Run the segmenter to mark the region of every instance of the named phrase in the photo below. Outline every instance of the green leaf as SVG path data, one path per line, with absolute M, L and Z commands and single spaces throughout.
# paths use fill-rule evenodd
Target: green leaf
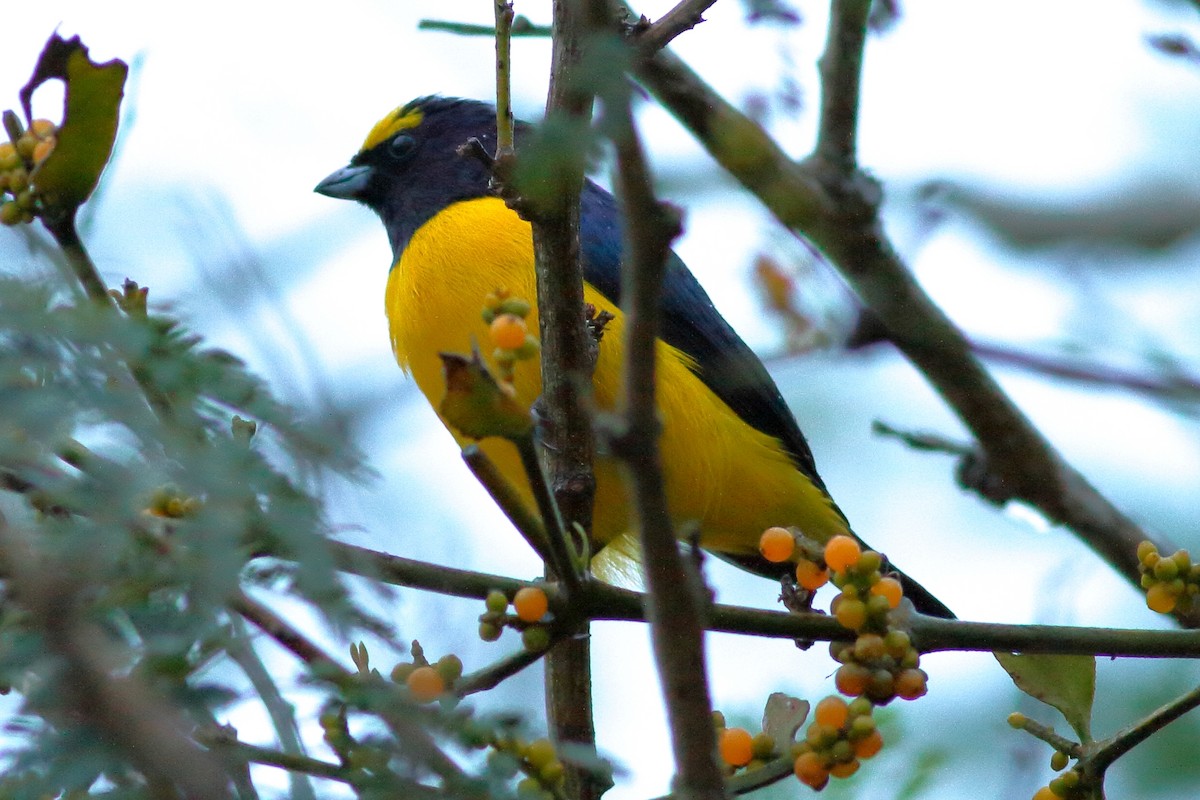
M 57 133 L 57 144 L 48 157 L 36 168 L 31 177 L 32 183 L 47 202 L 73 210 L 84 202 L 95 188 L 111 154 L 116 135 L 121 101 L 128 68 L 124 62 L 117 59 L 98 65 L 89 58 L 87 48 L 77 36 L 66 41 L 55 33 L 48 41 L 41 54 L 30 79 L 19 93 L 27 124 L 32 122 L 31 98 L 34 91 L 48 80 L 59 79 L 65 83 L 64 116 Z
M 439 412 L 449 425 L 466 437 L 477 439 L 493 436 L 514 440 L 530 435 L 534 423 L 528 410 L 520 405 L 505 388 L 495 380 L 487 370 L 479 355 L 476 351 L 471 357 L 448 353 L 441 353 L 446 381 L 447 391 L 439 407 Z
M 1084 743 L 1091 741 L 1090 720 L 1095 691 L 1095 659 L 1090 656 L 1046 655 L 1026 655 L 997 652 L 993 654 L 1021 691 L 1059 710 Z

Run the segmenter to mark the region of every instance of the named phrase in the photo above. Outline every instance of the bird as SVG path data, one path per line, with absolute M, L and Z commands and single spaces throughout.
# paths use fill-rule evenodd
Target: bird
M 531 225 L 495 194 L 487 162 L 459 151 L 472 138 L 493 153 L 497 142 L 495 107 L 479 100 L 426 95 L 399 106 L 376 122 L 349 163 L 320 181 L 314 191 L 329 197 L 356 201 L 376 212 L 384 225 L 393 254 L 385 291 L 385 309 L 394 357 L 436 410 L 446 390 L 439 352 L 471 352 L 474 342 L 488 342 L 488 328 L 481 314 L 486 296 L 499 290 L 532 301 L 536 293 Z M 700 547 L 751 572 L 778 578 L 783 569 L 760 556 L 757 542 L 766 527 L 793 526 L 820 543 L 840 534 L 856 536 L 818 473 L 811 449 L 766 367 L 717 310 L 706 292 L 677 255 L 670 253 L 662 288 L 657 397 L 661 422 L 660 449 L 668 509 L 676 526 L 698 525 Z M 585 180 L 580 199 L 580 247 L 585 302 L 613 315 L 600 342 L 593 378 L 593 403 L 600 410 L 616 407 L 623 351 L 620 275 L 622 241 L 620 208 L 613 195 L 591 180 Z M 601 553 L 630 546 L 632 525 L 626 488 L 616 459 L 599 454 L 594 463 L 596 486 L 592 536 Z M 500 439 L 484 439 L 479 446 L 528 500 L 531 491 L 513 444 Z M 516 399 L 531 406 L 541 393 L 540 369 L 532 362 L 518 365 L 511 380 Z M 942 617 L 954 616 L 944 604 L 908 576 L 898 573 L 906 595 L 920 612 Z M 519 120 L 515 127 L 517 150 L 533 128 Z M 530 330 L 537 330 L 536 307 L 529 317 Z M 467 441 L 447 424 L 461 446 Z

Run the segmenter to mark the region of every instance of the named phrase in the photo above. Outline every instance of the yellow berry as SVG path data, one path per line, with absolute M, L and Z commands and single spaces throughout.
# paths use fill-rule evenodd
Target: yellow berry
M 19 137 L 16 142 L 16 151 L 22 159 L 30 159 L 39 140 L 27 130 L 26 132 Z
M 1069 757 L 1066 753 L 1056 750 L 1052 755 L 1050 761 L 1051 770 L 1052 769 L 1057 772 L 1064 770 L 1069 763 Z
M 0 142 L 0 171 L 8 171 L 20 165 L 20 159 L 13 144 L 8 141 Z
M 553 745 L 549 739 L 542 738 L 535 740 L 528 745 L 524 752 L 524 757 L 535 769 L 540 771 L 555 760 L 556 754 Z
M 740 728 L 726 728 L 720 733 L 718 745 L 721 756 L 727 764 L 737 767 L 745 766 L 753 758 L 752 737 L 747 730 Z
M 490 336 L 494 345 L 499 348 L 514 350 L 522 346 L 525 342 L 528 331 L 525 321 L 521 318 L 513 314 L 501 314 L 494 319 L 489 327 Z
M 849 568 L 857 563 L 862 553 L 861 547 L 856 540 L 849 536 L 841 535 L 832 538 L 825 544 L 824 557 L 829 568 L 837 572 L 844 572 Z
M 518 590 L 513 599 L 513 606 L 520 620 L 531 623 L 540 621 L 548 611 L 549 604 L 547 595 L 542 588 L 535 586 L 529 586 Z
M 867 607 L 861 600 L 853 599 L 847 599 L 843 597 L 833 614 L 839 623 L 850 630 L 859 630 L 867 620 Z
M 815 708 L 814 717 L 814 722 L 836 729 L 840 729 L 845 726 L 849 718 L 849 709 L 846 701 L 839 697 L 831 695 L 826 697 L 819 702 Z
M 1148 540 L 1143 540 L 1138 544 L 1136 552 L 1140 562 L 1146 562 L 1149 558 L 1151 554 L 1157 554 L 1157 550 L 1156 545 Z
M 1059 800 L 1059 796 L 1051 790 L 1047 785 L 1039 789 L 1032 798 L 1032 800 Z
M 766 560 L 775 563 L 780 563 L 788 560 L 792 555 L 795 549 L 795 540 L 791 532 L 781 527 L 772 527 L 766 529 L 760 537 L 759 546 L 760 552 Z
M 813 561 L 806 559 L 802 559 L 797 562 L 795 571 L 797 582 L 800 586 L 809 591 L 817 591 L 829 581 L 829 572 Z
M 24 212 L 15 201 L 8 201 L 0 205 L 0 224 L 7 226 L 13 226 L 23 221 Z
M 1146 597 L 1147 606 L 1152 610 L 1158 613 L 1169 613 L 1174 610 L 1178 599 L 1176 595 L 1172 593 L 1168 584 L 1163 584 L 1159 583 L 1152 586 L 1147 590 Z
M 885 597 L 890 608 L 894 609 L 898 606 L 903 595 L 903 591 L 900 582 L 894 578 L 887 577 L 880 580 L 870 587 L 870 595 Z
M 420 702 L 427 702 L 437 698 L 445 691 L 445 682 L 442 676 L 431 666 L 416 667 L 407 677 L 405 683 L 414 698 Z

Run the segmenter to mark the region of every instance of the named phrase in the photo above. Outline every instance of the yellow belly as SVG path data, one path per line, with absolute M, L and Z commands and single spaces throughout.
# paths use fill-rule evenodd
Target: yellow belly
M 663 425 L 661 446 L 668 505 L 677 527 L 689 521 L 699 522 L 702 544 L 712 550 L 745 554 L 755 552 L 760 531 L 772 525 L 794 525 L 820 541 L 847 529 L 826 495 L 797 470 L 779 443 L 741 420 L 690 370 L 688 356 L 660 341 L 658 401 Z M 497 199 L 487 198 L 456 203 L 418 229 L 389 275 L 385 302 L 393 349 L 400 366 L 410 373 L 435 409 L 446 391 L 438 352 L 470 352 L 473 341 L 488 355 L 488 330 L 480 315 L 486 295 L 501 287 L 532 302 L 536 296 L 530 226 Z M 600 457 L 595 464 L 597 484 L 593 534 L 603 544 L 631 528 L 625 485 L 614 460 Z M 612 409 L 618 393 L 623 348 L 621 311 L 591 286 L 585 286 L 586 301 L 615 315 L 603 339 L 594 376 L 595 402 L 600 409 Z M 481 447 L 529 500 L 530 494 L 514 448 L 504 440 L 481 441 Z M 537 361 L 518 363 L 514 383 L 518 398 L 528 406 L 540 395 L 541 385 Z M 530 329 L 537 331 L 536 311 L 529 318 Z

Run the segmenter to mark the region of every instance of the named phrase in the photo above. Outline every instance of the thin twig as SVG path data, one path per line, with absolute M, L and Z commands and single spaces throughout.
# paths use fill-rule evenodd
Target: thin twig
M 511 42 L 514 13 L 512 3 L 505 0 L 494 0 L 495 22 L 496 78 L 496 102 L 497 140 L 495 157 L 498 159 L 512 153 L 514 149 L 514 122 L 511 99 Z
M 521 535 L 544 562 L 552 562 L 551 545 L 541 518 L 528 507 L 511 482 L 475 443 L 462 449 L 462 458 L 477 479 Z
M 825 50 L 819 61 L 822 86 L 821 105 L 815 155 L 843 170 L 853 170 L 856 166 L 856 152 L 857 124 L 863 53 L 867 30 L 867 21 L 871 4 L 870 0 L 834 0 L 831 5 L 831 13 Z
M 624 464 L 636 510 L 642 554 L 642 568 L 648 590 L 646 601 L 653 647 L 667 711 L 676 765 L 675 791 L 688 800 L 726 798 L 724 778 L 718 765 L 704 653 L 703 589 L 699 575 L 689 571 L 680 552 L 667 505 L 658 439 L 660 430 L 656 400 L 656 372 L 662 285 L 671 243 L 681 232 L 679 212 L 656 199 L 641 143 L 633 123 L 631 93 L 626 82 L 613 82 L 614 90 L 605 96 L 605 120 L 616 150 L 618 196 L 622 204 L 624 251 L 621 279 L 624 342 L 619 431 L 611 439 L 612 448 Z M 607 0 L 592 0 L 593 7 L 608 8 Z
M 682 0 L 677 5 L 636 34 L 636 45 L 650 53 L 666 46 L 678 36 L 704 22 L 703 15 L 717 0 Z
M 244 671 L 267 711 L 280 745 L 288 756 L 303 759 L 307 757 L 300 738 L 293 707 L 283 696 L 271 675 L 256 652 L 243 622 L 239 617 L 230 617 L 231 632 L 224 651 Z M 316 800 L 313 788 L 302 772 L 289 771 L 291 796 L 297 800 Z
M 1144 740 L 1184 714 L 1200 705 L 1200 687 L 1198 687 L 1165 704 L 1142 719 L 1124 728 L 1104 742 L 1098 750 L 1088 755 L 1085 769 L 1101 774 L 1116 760 Z

